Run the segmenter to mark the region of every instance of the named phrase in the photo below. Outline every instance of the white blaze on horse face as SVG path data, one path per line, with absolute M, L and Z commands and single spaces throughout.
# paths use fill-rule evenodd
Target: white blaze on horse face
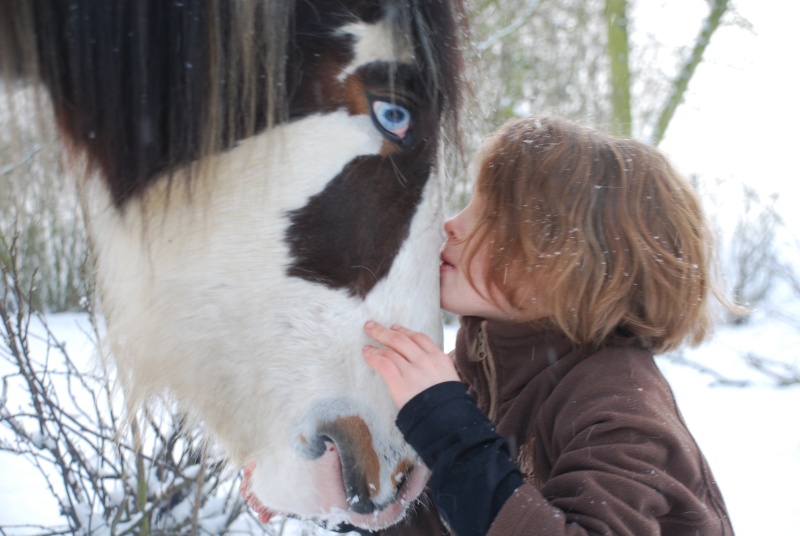
M 352 35 L 355 39 L 354 52 L 354 58 L 337 78 L 341 81 L 354 72 L 358 67 L 377 61 L 390 62 L 413 63 L 414 59 L 413 51 L 409 43 L 405 40 L 398 42 L 389 24 L 384 19 L 372 24 L 359 22 L 346 25 L 341 28 L 341 33 Z
M 299 431 L 314 429 L 318 403 L 336 399 L 338 416 L 356 415 L 368 425 L 380 463 L 374 504 L 390 506 L 395 498 L 392 478 L 404 460 L 416 458 L 394 426 L 396 411 L 381 380 L 363 362 L 361 349 L 367 342 L 361 326 L 369 319 L 402 324 L 441 338 L 438 304 L 438 250 L 442 241 L 440 185 L 433 177 L 428 183 L 408 235 L 388 275 L 363 299 L 285 274 L 291 259 L 284 238 L 288 212 L 303 206 L 356 156 L 378 154 L 384 141 L 368 117 L 339 112 L 310 116 L 239 143 L 237 147 L 217 157 L 213 175 L 204 175 L 186 190 L 177 176 L 169 193 L 163 180 L 120 212 L 116 210 L 100 181 L 92 181 L 90 223 L 98 258 L 98 280 L 108 321 L 108 339 L 131 395 L 142 399 L 166 391 L 195 412 L 236 463 L 257 462 L 251 485 L 259 500 L 273 510 L 321 518 L 346 519 L 347 502 L 341 488 L 341 469 L 327 457 L 312 461 L 298 449 Z M 364 525 L 384 526 L 395 522 L 404 509 L 392 504 L 384 514 L 348 517 Z M 417 478 L 412 494 L 421 490 L 425 479 Z

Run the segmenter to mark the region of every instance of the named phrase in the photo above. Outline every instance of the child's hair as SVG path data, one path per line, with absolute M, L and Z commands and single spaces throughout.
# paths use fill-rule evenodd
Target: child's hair
M 657 354 L 677 348 L 683 343 L 700 344 L 711 330 L 710 292 L 718 296 L 712 281 L 712 237 L 698 198 L 690 184 L 671 165 L 660 151 L 637 141 L 617 138 L 558 118 L 537 117 L 510 121 L 498 130 L 484 146 L 476 180 L 476 193 L 484 200 L 483 211 L 466 245 L 468 262 L 482 246 L 488 248 L 487 288 L 497 292 L 523 314 L 520 320 L 530 320 L 545 310 L 549 321 L 578 344 L 638 344 Z

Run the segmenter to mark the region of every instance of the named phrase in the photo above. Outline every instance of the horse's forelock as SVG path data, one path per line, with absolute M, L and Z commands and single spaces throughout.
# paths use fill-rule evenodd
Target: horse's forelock
M 62 1 L 46 0 L 37 3 L 0 1 L 0 72 L 6 80 L 18 78 L 45 82 L 68 150 L 84 154 L 91 171 L 98 171 L 107 181 L 115 203 L 119 208 L 159 177 L 191 164 L 201 169 L 205 158 L 287 118 L 285 64 L 294 12 L 294 0 L 268 1 L 187 0 L 183 2 L 82 0 Z
M 416 55 L 427 84 L 427 100 L 438 103 L 443 128 L 447 131 L 449 140 L 458 141 L 458 122 L 465 88 L 464 71 L 465 67 L 462 51 L 463 40 L 467 37 L 468 31 L 467 19 L 463 3 L 459 0 L 413 0 L 409 2 L 398 2 L 402 9 L 390 9 L 388 13 L 396 21 L 394 26 L 401 31 L 409 31 L 413 37 Z
M 287 103 L 295 80 L 286 80 L 286 57 L 290 57 L 297 17 L 294 9 L 302 9 L 317 17 L 320 27 L 343 25 L 352 14 L 343 10 L 343 3 L 245 0 L 187 0 L 183 2 L 82 0 L 67 2 L 48 0 L 35 3 L 0 1 L 0 72 L 7 80 L 27 73 L 44 80 L 52 97 L 59 126 L 69 145 L 89 157 L 85 160 L 107 180 L 115 203 L 120 207 L 159 177 L 189 165 L 202 169 L 205 158 L 231 147 L 237 142 L 290 117 Z M 436 102 L 444 124 L 454 134 L 463 84 L 459 38 L 466 23 L 462 4 L 457 1 L 432 0 L 390 1 L 359 3 L 350 8 L 366 19 L 384 16 L 399 35 L 410 36 L 425 79 L 428 102 Z

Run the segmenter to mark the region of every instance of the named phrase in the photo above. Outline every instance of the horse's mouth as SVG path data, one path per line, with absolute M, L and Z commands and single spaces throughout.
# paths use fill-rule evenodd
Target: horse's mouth
M 250 461 L 245 466 L 242 481 L 240 487 L 240 494 L 248 503 L 250 507 L 257 515 L 259 521 L 265 525 L 275 513 L 269 509 L 260 501 L 252 490 L 252 476 L 256 466 L 256 461 Z
M 345 509 L 335 508 L 331 511 L 317 517 L 324 519 L 329 518 L 331 527 L 343 522 L 370 530 L 378 530 L 391 526 L 401 520 L 409 506 L 416 500 L 421 493 L 428 479 L 430 472 L 424 465 L 418 464 L 401 474 L 394 477 L 398 484 L 394 498 L 386 503 L 378 505 L 373 503 L 371 511 L 366 511 L 362 508 L 354 508 L 358 502 L 357 498 L 345 497 L 345 502 L 349 506 Z M 270 509 L 261 502 L 252 489 L 252 479 L 256 466 L 256 461 L 250 461 L 245 465 L 243 477 L 240 487 L 240 492 L 261 523 L 265 524 L 269 522 L 271 518 L 280 513 Z

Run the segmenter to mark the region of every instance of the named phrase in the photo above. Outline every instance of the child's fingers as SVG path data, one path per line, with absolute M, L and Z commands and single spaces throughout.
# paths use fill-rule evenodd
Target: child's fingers
M 443 353 L 439 345 L 423 333 L 414 331 L 403 326 L 395 325 L 391 329 L 404 334 L 408 337 L 424 351 L 431 354 L 438 354 Z
M 419 345 L 406 334 L 396 330 L 391 330 L 374 321 L 370 321 L 365 324 L 365 330 L 368 335 L 376 341 L 393 350 L 407 360 L 412 361 L 418 358 L 420 353 L 424 355 L 425 351 L 421 349 Z
M 386 385 L 393 400 L 398 408 L 402 407 L 408 399 L 408 395 L 403 393 L 405 392 L 407 383 L 403 375 L 401 370 L 397 365 L 396 361 L 392 359 L 391 353 L 387 354 L 373 347 L 364 347 L 364 354 L 365 362 L 380 375 Z M 399 356 L 396 358 L 407 365 L 408 363 Z
M 395 352 L 390 350 L 380 349 L 373 346 L 366 346 L 362 349 L 365 360 L 369 366 L 377 371 L 386 379 L 390 377 L 394 378 L 402 376 L 402 372 L 401 367 L 407 363 L 404 358 Z

